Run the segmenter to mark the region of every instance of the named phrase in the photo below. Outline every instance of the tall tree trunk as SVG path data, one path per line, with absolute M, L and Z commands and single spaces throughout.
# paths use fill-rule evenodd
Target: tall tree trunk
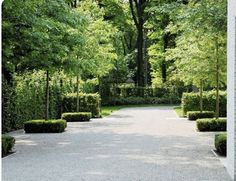
M 204 111 L 203 110 L 203 80 L 200 80 L 200 112 Z
M 143 20 L 139 20 L 140 23 L 138 27 L 138 33 L 137 46 L 138 50 L 137 55 L 137 75 L 138 77 L 137 76 L 138 86 L 140 87 L 144 87 L 144 66 L 143 49 L 143 41 L 144 43 L 143 38 Z
M 76 91 L 77 95 L 76 102 L 76 112 L 79 112 L 79 93 L 80 89 L 79 85 L 80 83 L 79 76 L 77 76 L 77 87 Z
M 143 47 L 144 61 L 144 85 L 147 86 L 148 84 L 148 64 L 147 49 L 147 32 L 145 28 L 144 33 L 144 38 Z
M 49 118 L 49 72 L 47 69 L 46 74 L 46 97 L 45 95 L 46 99 L 46 102 L 45 109 L 46 107 L 45 112 L 45 120 L 48 120 Z
M 219 75 L 220 77 L 219 68 L 219 49 L 218 38 L 216 38 L 215 43 L 215 50 L 216 66 L 216 109 L 215 116 L 217 120 L 219 117 Z
M 131 11 L 132 15 L 137 31 L 138 36 L 137 37 L 137 77 L 137 86 L 142 87 L 146 86 L 145 85 L 144 80 L 144 60 L 143 51 L 144 45 L 143 47 L 144 39 L 144 21 L 145 23 L 144 16 L 144 10 L 146 6 L 147 0 L 138 0 L 140 1 L 134 0 L 129 0 L 130 6 Z M 136 12 L 135 10 L 136 8 Z

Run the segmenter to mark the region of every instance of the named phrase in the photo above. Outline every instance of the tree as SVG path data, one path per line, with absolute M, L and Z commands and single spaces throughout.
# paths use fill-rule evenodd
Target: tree
M 79 14 L 72 11 L 63 0 L 54 1 L 32 0 L 34 1 L 14 1 L 10 0 L 3 3 L 3 33 L 4 37 L 3 42 L 3 59 L 4 64 L 3 69 L 6 70 L 11 67 L 12 71 L 23 72 L 34 70 L 46 70 L 46 85 L 45 118 L 47 121 L 49 117 L 48 111 L 49 109 L 49 77 L 50 73 L 69 66 L 73 65 L 73 54 L 70 53 L 74 48 L 82 39 L 80 34 L 82 18 Z
M 145 18 L 145 8 L 146 8 L 149 1 L 147 0 L 129 0 L 130 7 L 133 20 L 137 30 L 137 71 L 137 85 L 141 87 L 144 87 L 144 49 L 144 24 L 146 19 Z
M 168 27 L 171 31 L 177 32 L 179 35 L 177 39 L 177 43 L 176 48 L 168 50 L 172 55 L 170 59 L 180 59 L 174 63 L 177 68 L 177 72 L 182 72 L 182 78 L 187 78 L 192 80 L 195 85 L 196 83 L 201 87 L 201 82 L 207 82 L 216 88 L 216 117 L 218 120 L 219 114 L 219 94 L 220 84 L 225 84 L 226 62 L 226 8 L 226 1 L 218 0 L 213 2 L 209 0 L 205 0 L 197 2 L 195 1 L 191 1 L 186 5 L 180 7 L 179 15 L 175 16 L 175 24 Z

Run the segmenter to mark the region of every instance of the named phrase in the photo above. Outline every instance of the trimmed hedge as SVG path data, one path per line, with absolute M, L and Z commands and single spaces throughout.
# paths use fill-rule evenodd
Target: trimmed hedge
M 149 87 L 114 87 L 110 88 L 109 96 L 110 95 L 112 95 L 114 97 L 167 97 L 171 95 L 173 96 L 171 97 L 181 97 L 183 92 L 185 92 L 189 89 L 188 88 L 187 86 L 176 87 L 172 86 L 174 87 L 157 88 Z
M 197 127 L 199 131 L 226 131 L 227 125 L 227 119 L 225 118 L 216 119 L 214 118 L 209 118 L 207 119 L 199 119 L 196 121 Z
M 188 111 L 199 111 L 200 109 L 200 98 L 199 93 L 183 93 L 182 100 L 182 104 L 183 114 L 186 115 Z M 215 111 L 216 105 L 216 91 L 211 91 L 207 92 L 204 92 L 203 95 L 203 110 L 208 111 Z M 222 117 L 226 117 L 226 112 L 227 96 L 225 91 L 220 91 L 219 96 L 220 94 L 220 107 L 219 116 Z
M 88 94 L 80 93 L 79 96 L 79 108 L 81 112 L 90 112 L 92 113 L 92 117 L 101 117 L 101 109 L 100 107 L 101 105 L 100 100 L 101 102 L 99 94 Z M 76 112 L 76 104 L 77 98 L 76 93 L 69 93 L 71 94 L 66 94 L 63 99 L 63 112 Z
M 222 155 L 226 156 L 227 152 L 227 135 L 226 133 L 222 133 L 220 134 L 216 134 L 215 137 L 215 147 L 217 151 L 220 155 Z
M 67 125 L 66 121 L 61 119 L 59 120 L 46 120 L 48 121 L 42 120 L 34 120 L 28 121 L 24 123 L 24 129 L 26 133 L 60 133 L 64 131 Z
M 62 115 L 62 119 L 66 120 L 68 122 L 78 122 L 76 121 L 81 122 L 90 121 L 90 120 L 92 116 L 93 115 L 89 112 L 77 112 L 73 113 L 63 113 Z
M 25 73 L 20 75 L 14 74 L 13 77 L 13 84 L 6 81 L 3 76 L 2 89 L 2 99 L 3 97 L 2 106 L 2 132 L 5 133 L 13 130 L 22 129 L 24 126 L 24 122 L 31 120 L 35 120 L 44 118 L 45 114 L 45 71 L 35 71 L 33 72 Z M 70 87 L 66 81 L 63 82 L 63 87 L 60 87 L 60 81 L 61 77 L 56 72 L 56 75 L 50 77 L 50 93 L 49 115 L 50 119 L 60 119 L 61 115 L 62 95 L 66 92 L 72 91 Z
M 4 156 L 8 154 L 12 149 L 15 143 L 15 138 L 11 136 L 3 135 L 2 136 L 2 156 Z
M 159 98 L 157 97 L 123 97 L 121 98 L 111 98 L 103 105 L 131 105 L 148 104 L 178 104 L 180 103 L 180 99 L 176 97 Z
M 187 112 L 188 121 L 189 120 L 196 120 L 202 118 L 212 118 L 216 115 L 215 114 L 213 111 L 201 111 L 203 112 L 197 111 L 191 111 Z

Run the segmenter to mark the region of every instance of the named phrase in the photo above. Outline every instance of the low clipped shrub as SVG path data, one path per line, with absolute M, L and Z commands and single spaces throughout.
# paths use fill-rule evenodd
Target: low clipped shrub
M 15 138 L 11 136 L 3 135 L 2 136 L 2 156 L 4 156 L 8 154 L 12 149 L 15 143 Z
M 217 119 L 213 118 L 209 118 L 207 119 L 197 119 L 196 123 L 197 125 L 198 130 L 201 131 L 226 131 L 227 125 L 227 119 L 225 118 L 221 118 Z
M 90 112 L 92 113 L 92 117 L 96 118 L 97 117 L 101 117 L 101 102 L 99 94 L 88 94 L 80 93 L 79 96 L 79 110 L 82 112 Z M 76 93 L 68 93 L 70 94 L 66 94 L 63 99 L 63 112 L 76 112 L 76 107 L 77 97 Z
M 217 152 L 221 155 L 226 156 L 227 152 L 227 134 L 225 133 L 219 133 L 221 134 L 216 134 L 215 137 L 215 147 Z
M 203 112 L 197 111 L 191 111 L 187 112 L 188 121 L 189 120 L 196 120 L 202 118 L 212 118 L 216 115 L 215 114 L 213 111 L 201 111 Z
M 90 120 L 92 116 L 93 115 L 89 112 L 76 112 L 72 113 L 63 113 L 62 115 L 62 119 L 66 120 L 68 122 L 81 122 L 90 121 Z
M 183 93 L 182 99 L 181 102 L 184 115 L 185 115 L 190 111 L 199 111 L 200 109 L 200 98 L 199 93 Z M 212 90 L 214 91 L 204 92 L 203 95 L 203 110 L 208 111 L 215 111 L 216 105 L 216 91 Z M 226 117 L 226 109 L 227 99 L 227 95 L 225 91 L 221 91 L 219 92 L 220 98 L 220 107 L 219 116 L 222 117 Z
M 64 131 L 67 125 L 66 121 L 61 119 L 57 120 L 34 120 L 28 121 L 24 123 L 24 129 L 26 133 L 60 133 Z
M 180 99 L 176 97 L 168 97 L 164 98 L 154 97 L 123 97 L 117 98 L 113 97 L 115 98 L 109 98 L 109 100 L 103 105 L 131 105 L 148 104 L 178 104 L 180 103 Z

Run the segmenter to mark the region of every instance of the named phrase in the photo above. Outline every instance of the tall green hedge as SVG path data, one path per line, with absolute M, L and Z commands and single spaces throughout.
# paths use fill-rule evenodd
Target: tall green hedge
M 3 77 L 2 84 L 2 98 L 3 96 L 2 105 L 2 131 L 3 133 L 18 129 L 23 128 L 24 122 L 31 120 L 40 119 L 44 119 L 45 107 L 45 71 L 36 71 L 38 72 L 29 73 L 18 75 L 13 75 L 13 83 L 9 84 Z M 63 76 L 62 79 L 59 75 L 55 75 L 50 78 L 50 104 L 49 113 L 50 119 L 58 119 L 61 117 L 62 109 L 62 99 L 65 92 L 72 92 L 70 82 L 65 80 Z M 60 79 L 64 81 L 62 85 Z
M 200 98 L 199 93 L 183 93 L 182 100 L 182 107 L 184 115 L 186 115 L 188 111 L 199 111 L 200 109 Z M 203 110 L 206 111 L 215 111 L 216 107 L 216 92 L 214 91 L 210 91 L 208 92 L 204 92 L 203 95 Z M 220 109 L 219 116 L 222 117 L 226 117 L 226 112 L 227 96 L 225 91 L 220 91 Z
M 90 112 L 92 113 L 92 117 L 99 117 L 101 116 L 100 109 L 100 98 L 99 94 L 88 94 L 80 93 L 79 96 L 79 111 L 82 112 Z M 68 93 L 70 94 L 66 94 L 63 99 L 63 112 L 76 112 L 76 106 L 77 98 L 76 93 Z

